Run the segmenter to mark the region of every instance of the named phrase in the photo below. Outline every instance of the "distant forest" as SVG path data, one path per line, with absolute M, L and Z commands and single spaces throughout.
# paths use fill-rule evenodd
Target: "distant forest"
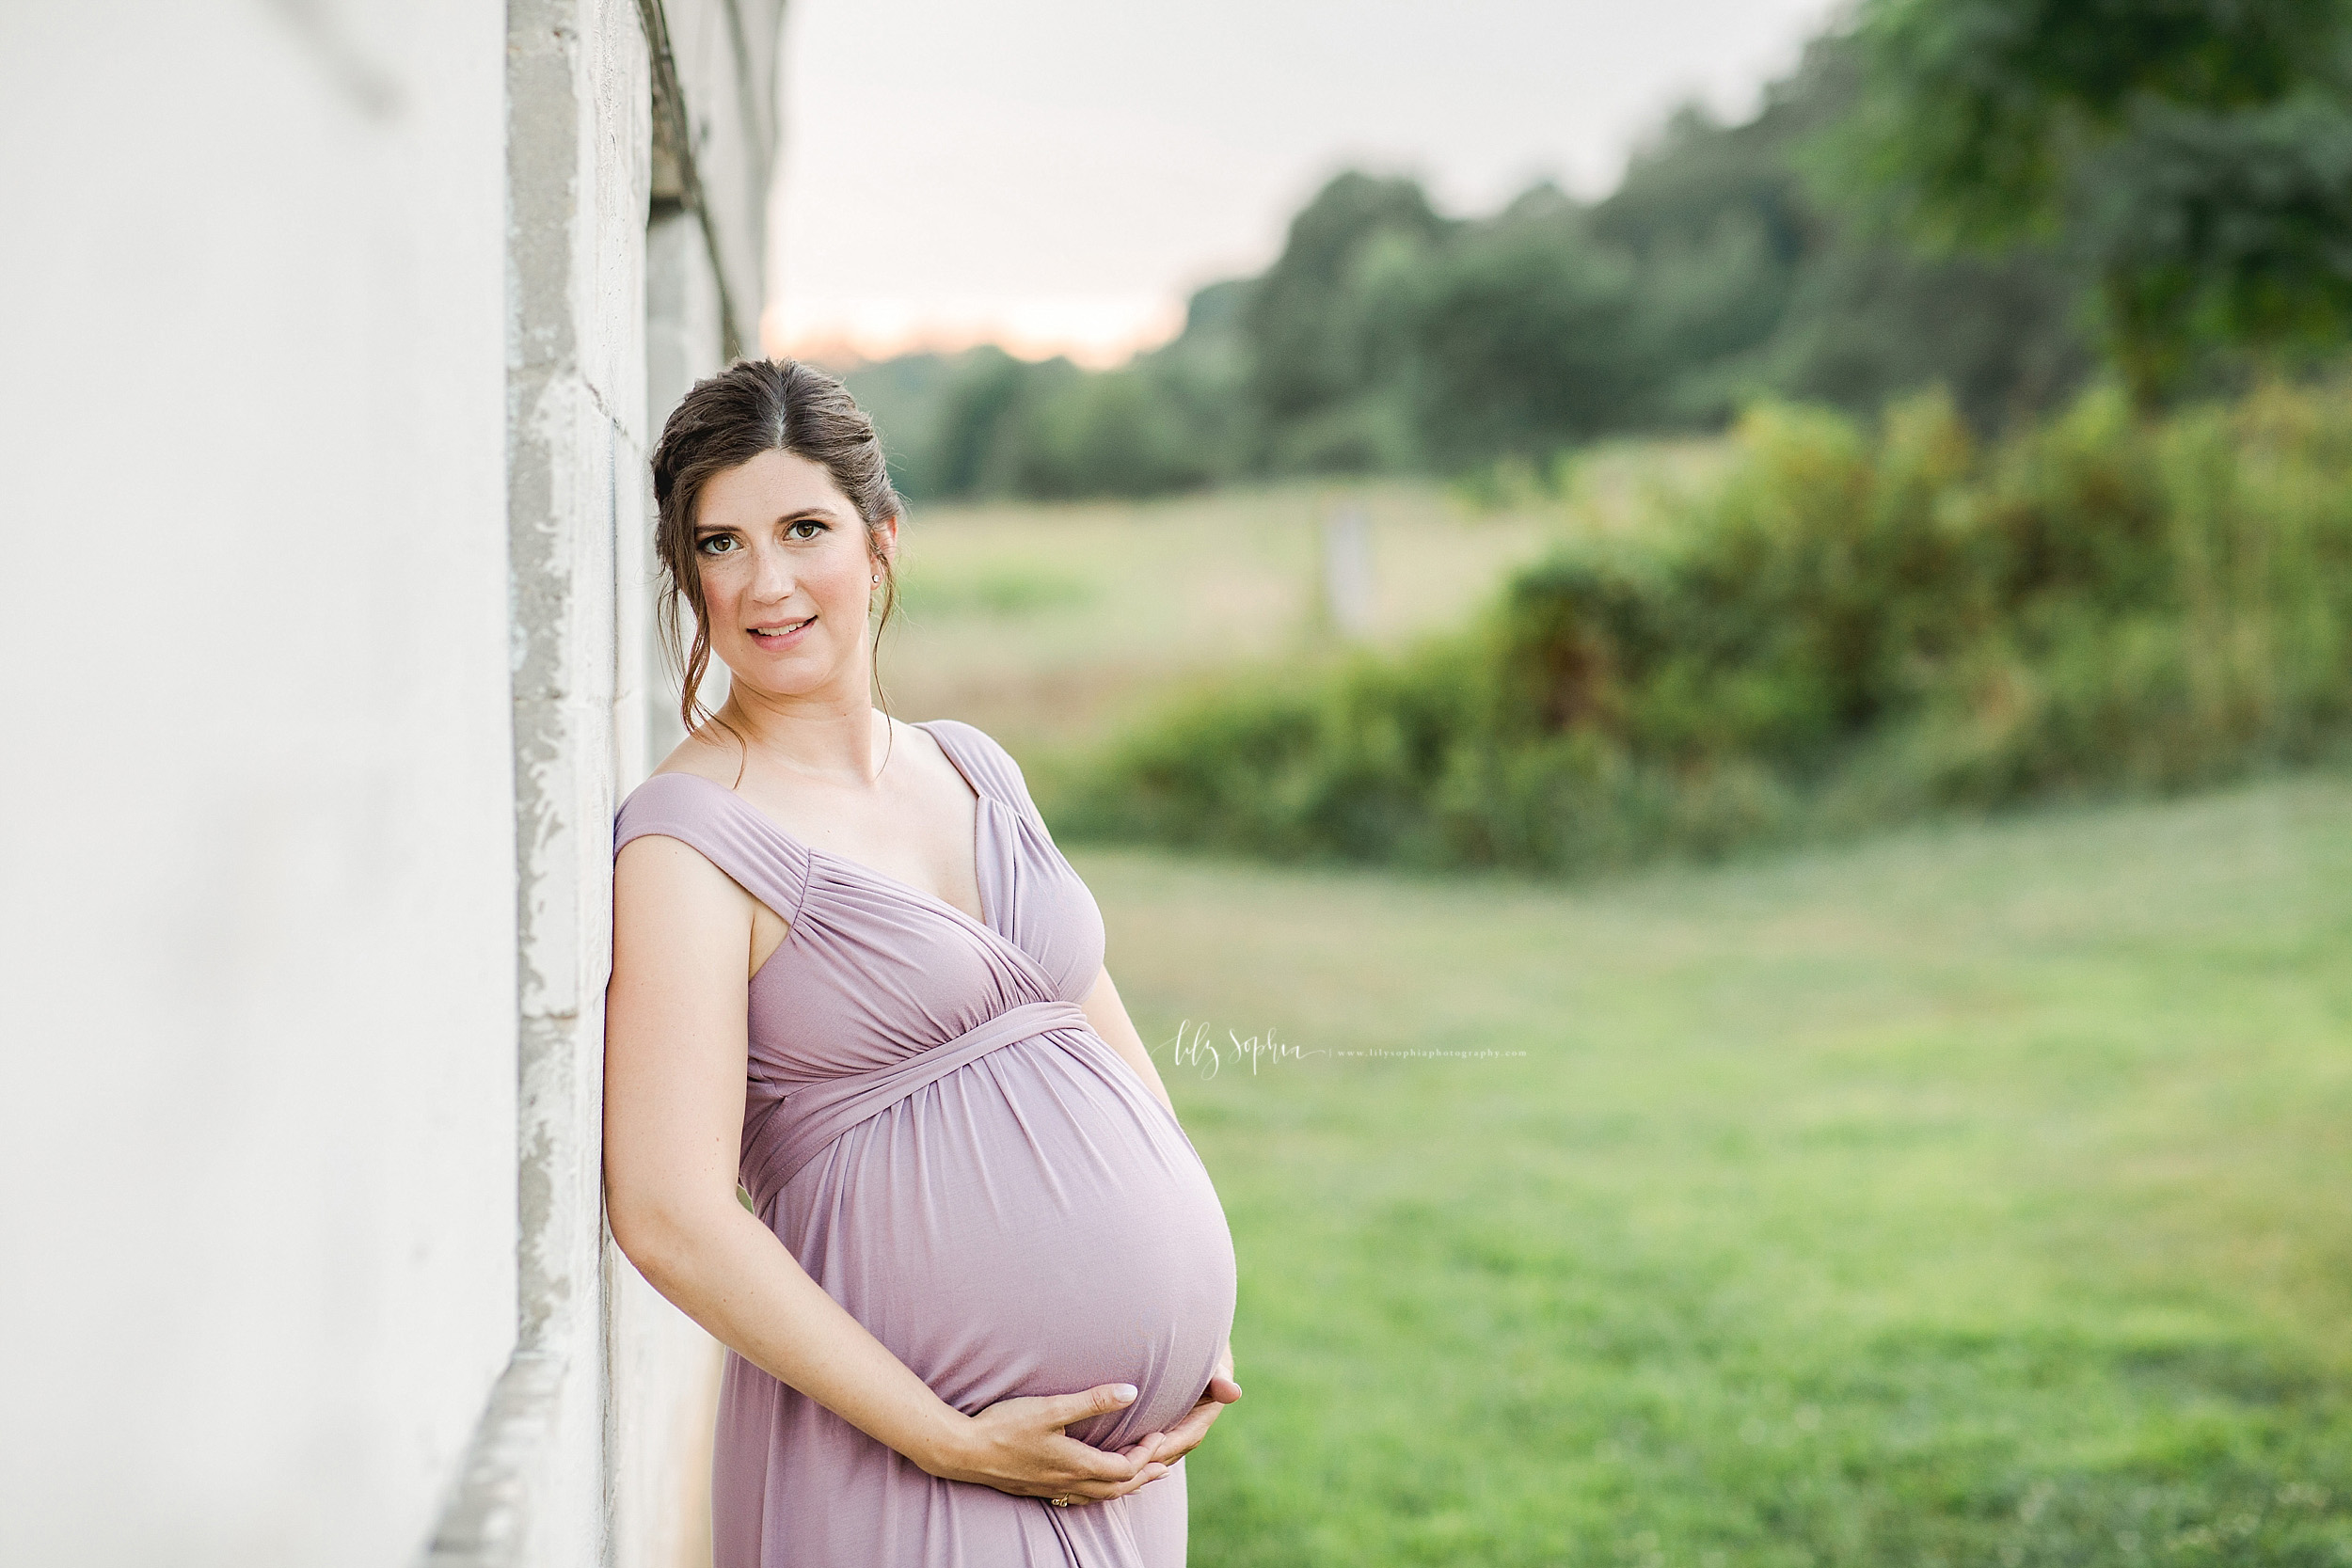
M 974 357 L 951 368 L 911 454 L 938 494 L 1079 495 L 1295 471 L 1494 466 L 1617 433 L 1704 429 L 1739 416 L 1708 482 L 1644 498 L 1631 527 L 1565 532 L 1459 628 L 1242 669 L 1170 699 L 1052 789 L 1057 832 L 1287 857 L 1587 870 L 2054 796 L 2177 788 L 2342 753 L 2352 730 L 2352 6 L 2346 0 L 1862 0 L 1847 31 L 1820 44 L 1751 124 L 1726 129 L 1683 114 L 1607 199 L 1586 208 L 1539 188 L 1482 221 L 1442 222 L 1409 182 L 1343 176 L 1310 204 L 1264 276 L 1204 293 L 1183 341 L 1105 377 Z
M 1282 254 L 1263 275 L 1215 283 L 1193 295 L 1182 335 L 1118 370 L 1089 372 L 1063 359 L 1025 362 L 993 348 L 901 357 L 855 369 L 847 380 L 881 426 L 897 482 L 910 499 L 1138 497 L 1241 480 L 1316 473 L 1456 472 L 1510 458 L 1537 464 L 1600 436 L 1716 430 L 1758 396 L 1806 400 L 1865 416 L 1900 394 L 1939 383 L 1986 433 L 2058 404 L 2098 363 L 2082 264 L 2047 247 L 2011 245 L 1996 256 L 1916 251 L 1861 202 L 1830 199 L 1839 175 L 1821 134 L 1849 115 L 1861 76 L 1851 40 L 1820 39 L 1750 122 L 1729 127 L 1685 107 L 1632 160 L 1617 190 L 1590 205 L 1540 183 L 1488 217 L 1443 217 L 1413 180 L 1348 171 L 1330 181 L 1293 220 Z

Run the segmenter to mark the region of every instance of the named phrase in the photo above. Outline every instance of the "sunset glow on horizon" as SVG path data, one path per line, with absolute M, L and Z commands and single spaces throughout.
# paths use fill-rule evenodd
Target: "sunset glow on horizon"
M 996 300 L 777 301 L 769 306 L 761 319 L 762 350 L 771 356 L 800 357 L 834 366 L 865 363 L 919 352 L 953 353 L 990 342 L 1019 358 L 1041 360 L 1061 356 L 1090 369 L 1111 368 L 1172 339 L 1184 324 L 1184 301 L 1164 296 L 1141 295 Z

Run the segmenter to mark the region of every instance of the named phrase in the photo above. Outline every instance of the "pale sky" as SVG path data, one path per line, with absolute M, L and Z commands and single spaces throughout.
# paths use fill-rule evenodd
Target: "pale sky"
M 1203 282 L 1261 269 L 1278 253 L 1289 217 L 1329 174 L 1349 166 L 1420 175 L 1445 212 L 1486 212 L 1543 176 L 1588 198 L 1611 188 L 1630 148 L 1691 96 L 1736 119 L 1841 6 L 1837 0 L 1190 0 L 1186 5 L 1122 0 L 791 0 L 787 11 L 785 139 L 771 253 L 770 349 L 846 344 L 869 355 L 991 339 L 1032 356 L 1061 350 L 1101 364 L 1173 332 L 1186 293 Z

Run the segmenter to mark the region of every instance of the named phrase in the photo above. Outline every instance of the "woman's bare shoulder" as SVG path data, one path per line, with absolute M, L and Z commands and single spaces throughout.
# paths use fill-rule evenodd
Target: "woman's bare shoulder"
M 652 770 L 648 777 L 659 777 L 675 773 L 687 773 L 733 788 L 742 768 L 743 754 L 739 746 L 722 733 L 714 735 L 715 726 L 706 725 L 703 730 L 685 736 Z

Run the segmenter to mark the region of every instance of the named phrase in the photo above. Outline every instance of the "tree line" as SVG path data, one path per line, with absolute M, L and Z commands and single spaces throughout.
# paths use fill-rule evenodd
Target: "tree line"
M 1235 481 L 1316 473 L 1460 472 L 1508 460 L 1536 464 L 1605 436 L 1721 429 L 1757 399 L 1800 400 L 1864 417 L 1910 391 L 1940 385 L 1973 428 L 1989 435 L 2055 408 L 2106 371 L 2144 412 L 2338 349 L 2352 308 L 2352 9 L 2338 0 L 1871 0 L 1850 26 L 1817 40 L 1751 120 L 1729 126 L 1686 107 L 1632 159 L 1616 191 L 1590 204 L 1543 183 L 1486 216 L 1447 217 L 1411 178 L 1350 170 L 1330 181 L 1293 219 L 1279 258 L 1263 273 L 1200 290 L 1176 340 L 1113 371 L 1023 361 L 993 348 L 892 360 L 853 371 L 850 383 L 878 419 L 899 486 L 914 498 L 1144 496 Z

